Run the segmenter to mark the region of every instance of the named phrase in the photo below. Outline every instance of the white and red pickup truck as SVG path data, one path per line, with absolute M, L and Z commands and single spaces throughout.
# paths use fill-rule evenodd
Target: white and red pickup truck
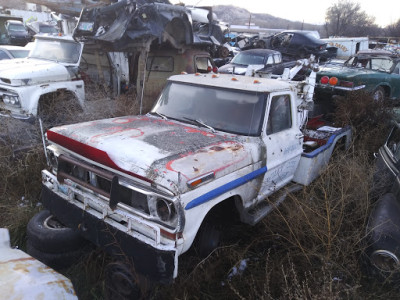
M 86 239 L 118 256 L 132 258 L 136 272 L 158 281 L 171 282 L 178 274 L 178 257 L 196 244 L 204 255 L 219 246 L 221 224 L 237 215 L 243 223 L 255 224 L 284 199 L 286 194 L 310 183 L 328 163 L 335 146 L 347 147 L 350 142 L 351 129 L 320 126 L 307 127 L 307 108 L 312 101 L 313 76 L 311 81 L 299 82 L 242 76 L 201 74 L 187 74 L 170 77 L 154 108 L 146 115 L 120 117 L 57 127 L 47 130 L 49 170 L 42 170 L 43 186 L 42 201 L 47 209 L 67 226 L 76 230 Z

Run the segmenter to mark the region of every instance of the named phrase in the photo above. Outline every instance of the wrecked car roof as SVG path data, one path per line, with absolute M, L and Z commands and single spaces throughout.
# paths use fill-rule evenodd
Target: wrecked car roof
M 119 2 L 108 6 L 92 8 L 84 8 L 73 34 L 74 38 L 82 41 L 95 43 L 111 49 L 117 49 L 118 51 L 127 50 L 133 47 L 148 47 L 151 43 L 156 41 L 160 44 L 168 41 L 176 48 L 182 48 L 188 45 L 197 44 L 215 44 L 219 45 L 222 41 L 223 37 L 221 28 L 213 21 L 213 13 L 207 9 L 201 8 L 206 11 L 209 18 L 209 23 L 204 23 L 196 21 L 192 14 L 193 8 L 190 9 L 180 5 L 172 5 L 168 3 L 162 3 L 142 1 L 136 2 L 123 0 Z M 195 26 L 199 22 L 201 26 Z

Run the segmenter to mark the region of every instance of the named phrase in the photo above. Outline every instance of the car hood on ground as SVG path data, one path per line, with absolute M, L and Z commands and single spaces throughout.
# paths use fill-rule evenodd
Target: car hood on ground
M 0 83 L 14 86 L 29 85 L 59 81 L 71 80 L 71 76 L 66 67 L 56 62 L 30 58 L 25 58 L 21 59 L 5 60 L 0 61 Z
M 257 147 L 251 147 L 249 142 L 230 134 L 214 133 L 195 127 L 146 115 L 142 116 L 121 117 L 58 127 L 52 129 L 47 132 L 49 140 L 85 157 L 94 161 L 136 177 L 143 177 L 167 188 L 175 193 L 188 191 L 187 182 L 207 174 L 213 173 L 216 179 L 252 163 Z M 181 180 L 178 179 L 180 173 Z

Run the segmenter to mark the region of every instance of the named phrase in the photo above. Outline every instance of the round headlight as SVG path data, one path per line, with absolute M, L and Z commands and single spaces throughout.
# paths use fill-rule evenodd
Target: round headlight
M 14 105 L 17 103 L 17 99 L 14 97 L 10 97 L 10 102 L 13 106 Z
M 157 199 L 156 207 L 157 213 L 159 217 L 162 221 L 170 221 L 175 215 L 175 208 L 172 202 L 167 201 L 163 199 Z
M 5 95 L 3 97 L 3 102 L 6 104 L 10 104 L 10 100 L 9 96 Z

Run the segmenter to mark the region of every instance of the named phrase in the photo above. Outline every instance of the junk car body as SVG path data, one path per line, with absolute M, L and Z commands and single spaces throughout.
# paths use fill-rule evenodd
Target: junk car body
M 330 97 L 338 95 L 346 95 L 346 93 L 359 90 L 363 90 L 372 94 L 375 100 L 380 101 L 384 100 L 385 98 L 394 100 L 400 98 L 400 57 L 387 51 L 377 50 L 364 50 L 351 57 L 343 64 L 328 64 L 322 67 L 317 74 L 317 84 L 315 92 L 317 98 Z
M 328 52 L 327 47 L 327 43 L 321 40 L 315 36 L 312 32 L 304 31 L 284 31 L 265 38 L 264 37 L 265 47 L 267 48 L 276 50 L 282 53 L 283 56 L 286 56 L 298 58 L 304 58 L 313 55 L 317 58 L 330 58 L 331 55 Z
M 109 47 L 115 50 L 122 51 L 139 45 L 147 47 L 154 42 L 160 44 L 167 41 L 177 49 L 184 48 L 189 45 L 219 46 L 223 38 L 221 27 L 216 23 L 211 9 L 197 8 L 190 8 L 178 5 L 172 5 L 167 1 L 157 2 L 143 1 L 135 1 L 124 0 L 117 3 L 106 6 L 93 8 L 84 8 L 81 13 L 77 26 L 73 34 L 74 38 L 84 42 L 101 43 L 104 47 Z
M 268 49 L 251 49 L 249 50 L 241 51 L 227 64 L 223 66 L 218 69 L 219 73 L 242 75 L 246 73 L 248 66 L 252 66 L 257 68 L 257 72 L 281 75 L 285 68 L 290 68 L 295 65 L 296 61 L 289 62 L 283 63 L 282 56 L 280 52 L 274 50 Z
M 373 208 L 370 215 L 366 231 L 367 245 L 365 252 L 365 260 L 369 274 L 376 279 L 388 282 L 399 282 L 400 278 L 400 124 L 396 122 L 391 131 L 385 143 L 379 150 L 376 156 L 376 168 L 374 176 L 374 193 L 380 196 Z
M 31 38 L 27 30 L 22 22 L 18 20 L 7 20 L 4 25 L 5 29 L 5 32 L 2 36 L 3 43 L 8 44 L 15 45 L 24 46 L 29 42 Z

